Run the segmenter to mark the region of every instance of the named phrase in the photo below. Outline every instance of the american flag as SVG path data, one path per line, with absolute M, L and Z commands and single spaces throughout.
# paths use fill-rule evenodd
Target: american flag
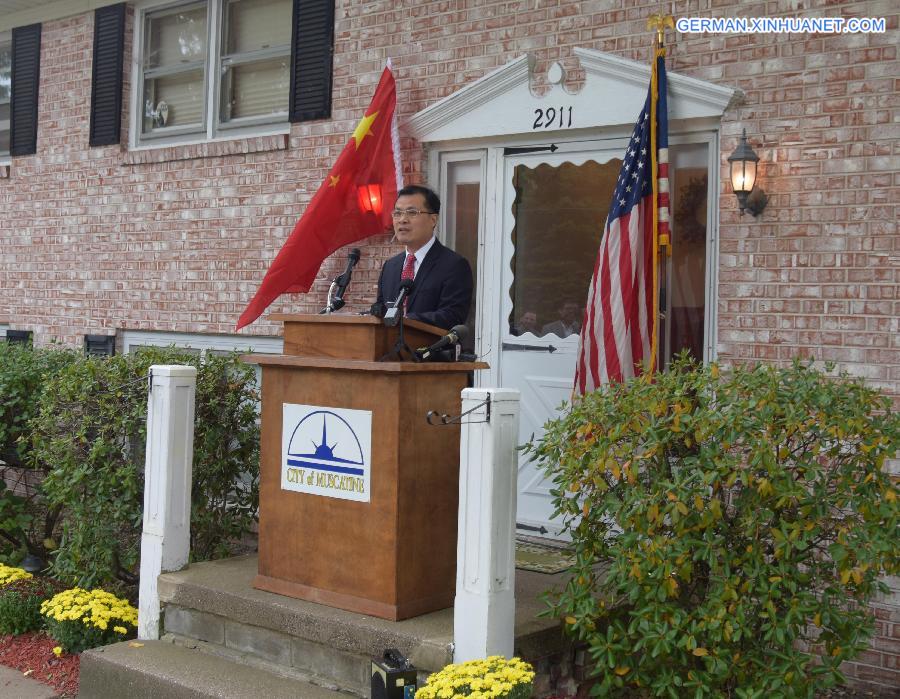
M 656 260 L 658 244 L 668 245 L 669 200 L 665 58 L 664 49 L 658 49 L 646 102 L 638 118 L 625 154 L 596 260 L 580 337 L 574 391 L 578 394 L 589 392 L 610 381 L 622 382 L 635 375 L 635 369 L 652 372 L 654 365 L 657 304 Z

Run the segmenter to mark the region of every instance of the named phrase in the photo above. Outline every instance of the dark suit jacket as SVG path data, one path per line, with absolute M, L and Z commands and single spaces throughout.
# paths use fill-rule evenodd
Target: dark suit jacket
M 465 323 L 469 312 L 473 288 L 472 270 L 466 259 L 435 240 L 417 271 L 413 292 L 409 297 L 406 312 L 406 317 L 434 325 L 443 329 L 449 329 L 456 325 Z M 394 301 L 399 293 L 401 275 L 406 256 L 405 252 L 388 259 L 384 264 L 378 284 L 378 301 L 386 304 Z

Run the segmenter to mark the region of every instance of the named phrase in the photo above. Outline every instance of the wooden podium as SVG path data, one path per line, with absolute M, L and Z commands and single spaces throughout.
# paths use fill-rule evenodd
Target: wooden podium
M 248 355 L 245 360 L 262 366 L 261 466 L 258 574 L 253 583 L 255 588 L 396 621 L 452 606 L 455 586 L 460 426 L 431 426 L 425 421 L 428 410 L 455 415 L 460 412 L 460 392 L 467 384 L 467 372 L 488 367 L 483 363 L 425 363 L 380 361 L 393 347 L 399 331 L 370 316 L 332 315 L 272 315 L 284 323 L 284 356 Z M 282 469 L 289 469 L 284 425 L 296 406 L 322 407 L 322 445 L 336 438 L 324 435 L 332 408 L 371 411 L 371 450 L 368 502 L 284 489 Z M 405 320 L 405 341 L 411 349 L 434 343 L 445 331 L 423 323 Z M 323 479 L 315 469 L 306 472 Z

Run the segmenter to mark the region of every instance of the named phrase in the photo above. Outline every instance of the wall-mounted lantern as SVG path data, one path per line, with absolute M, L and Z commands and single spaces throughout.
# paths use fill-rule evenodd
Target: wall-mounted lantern
M 381 215 L 383 208 L 382 190 L 380 184 L 369 184 L 358 186 L 358 199 L 360 210 L 364 213 L 373 213 L 377 216 Z
M 746 130 L 744 130 L 739 145 L 727 159 L 730 165 L 730 176 L 733 190 L 738 199 L 741 215 L 746 209 L 756 218 L 764 209 L 768 200 L 767 196 L 761 188 L 756 186 L 757 176 L 757 166 L 760 158 L 746 141 Z

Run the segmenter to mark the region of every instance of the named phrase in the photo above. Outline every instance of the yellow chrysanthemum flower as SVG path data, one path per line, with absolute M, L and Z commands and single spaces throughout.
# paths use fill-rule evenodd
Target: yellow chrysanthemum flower
M 425 685 L 416 692 L 416 699 L 504 699 L 520 688 L 523 695 L 530 691 L 530 685 L 534 677 L 533 667 L 517 658 L 508 659 L 496 655 L 483 659 L 449 665 L 428 677 Z
M 13 567 L 0 564 L 0 586 L 4 586 L 10 583 L 20 580 L 29 579 L 33 577 L 32 574 L 21 568 Z

